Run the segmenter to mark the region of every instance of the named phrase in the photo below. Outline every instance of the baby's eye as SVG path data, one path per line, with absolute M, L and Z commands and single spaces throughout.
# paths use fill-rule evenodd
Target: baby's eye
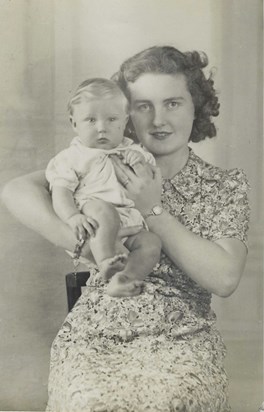
M 89 123 L 95 123 L 96 119 L 93 117 L 89 117 L 91 118 L 88 118 L 85 120 Z

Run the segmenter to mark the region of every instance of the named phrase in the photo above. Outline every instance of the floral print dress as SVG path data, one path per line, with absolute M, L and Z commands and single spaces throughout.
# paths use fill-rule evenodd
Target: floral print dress
M 72 311 L 68 315 L 52 345 L 49 384 L 49 398 L 47 411 L 58 412 L 173 412 L 229 412 L 228 395 L 228 382 L 224 367 L 225 349 L 222 339 L 215 326 L 216 318 L 210 307 L 211 294 L 193 281 L 175 265 L 166 255 L 162 254 L 160 262 L 144 282 L 143 293 L 135 297 L 114 298 L 105 294 L 105 285 L 98 285 L 94 280 L 95 274 L 92 270 L 87 287 Z M 246 243 L 249 213 L 247 195 L 248 183 L 242 170 L 224 171 L 203 161 L 190 150 L 188 162 L 174 178 L 163 180 L 163 206 L 191 231 L 202 237 L 213 241 L 223 238 L 236 238 Z

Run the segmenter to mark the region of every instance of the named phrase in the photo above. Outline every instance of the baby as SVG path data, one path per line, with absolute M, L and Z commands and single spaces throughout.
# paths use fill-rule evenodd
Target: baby
M 100 78 L 95 78 L 87 80 L 80 84 L 70 101 L 68 107 L 72 126 L 77 135 L 72 141 L 69 147 L 58 154 L 50 161 L 46 170 L 46 177 L 50 185 L 54 210 L 57 214 L 74 232 L 78 240 L 89 238 L 90 249 L 97 265 L 102 279 L 109 282 L 106 289 L 108 294 L 112 296 L 130 296 L 140 293 L 140 286 L 143 280 L 151 271 L 160 258 L 161 242 L 155 234 L 147 231 L 142 215 L 135 207 L 134 202 L 127 197 L 124 187 L 118 182 L 111 159 L 111 155 L 117 155 L 132 168 L 137 162 L 156 164 L 153 156 L 140 146 L 135 144 L 132 140 L 124 136 L 124 131 L 128 118 L 128 103 L 124 95 L 115 82 Z M 121 247 L 118 235 L 120 227 L 134 226 L 139 225 L 143 228 L 138 234 L 130 236 L 124 242 L 126 253 L 120 253 Z

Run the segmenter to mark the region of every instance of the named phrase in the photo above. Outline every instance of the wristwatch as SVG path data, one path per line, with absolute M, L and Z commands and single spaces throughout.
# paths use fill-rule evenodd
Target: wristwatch
M 144 218 L 146 218 L 152 216 L 158 216 L 162 214 L 163 213 L 163 209 L 162 206 L 158 205 L 154 205 L 150 212 L 145 215 L 144 214 Z

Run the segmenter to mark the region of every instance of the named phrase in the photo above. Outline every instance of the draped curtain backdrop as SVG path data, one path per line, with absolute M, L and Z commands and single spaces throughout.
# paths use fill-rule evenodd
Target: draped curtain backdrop
M 93 76 L 110 77 L 118 68 L 124 59 L 145 48 L 155 45 L 172 45 L 184 50 L 204 50 L 208 55 L 221 105 L 220 117 L 216 120 L 218 138 L 193 145 L 194 150 L 206 160 L 225 168 L 241 167 L 246 171 L 251 185 L 250 197 L 252 209 L 248 263 L 239 288 L 234 295 L 225 300 L 214 298 L 214 305 L 217 312 L 220 327 L 225 336 L 248 338 L 261 336 L 262 320 L 262 239 L 263 217 L 262 166 L 263 160 L 262 143 L 262 21 L 262 0 L 5 0 L 0 0 L 1 75 L 0 126 L 0 183 L 4 184 L 13 177 L 38 169 L 44 169 L 50 157 L 67 145 L 73 135 L 67 116 L 66 105 L 72 90 L 84 79 Z M 19 256 L 20 250 L 17 231 L 19 226 L 19 240 L 23 242 L 25 228 L 12 221 L 13 232 L 8 231 L 6 213 L 0 220 L 5 236 L 1 238 L 1 265 L 4 278 L 8 272 L 15 278 L 18 267 L 10 255 L 14 250 Z M 58 268 L 58 255 L 63 262 L 64 254 L 60 251 L 44 257 L 42 246 L 45 241 L 35 236 L 36 244 L 30 244 L 30 253 L 39 254 L 41 263 L 34 269 L 42 274 L 46 263 Z M 61 321 L 64 308 L 56 303 L 51 313 Z M 24 253 L 20 260 L 21 266 L 30 265 L 30 254 Z M 15 294 L 18 312 L 21 302 L 19 296 Z M 26 303 L 34 311 L 34 300 Z M 14 286 L 10 286 L 10 296 L 14 291 Z M 21 273 L 19 280 L 23 284 L 23 277 Z M 64 262 L 60 267 L 66 268 Z

